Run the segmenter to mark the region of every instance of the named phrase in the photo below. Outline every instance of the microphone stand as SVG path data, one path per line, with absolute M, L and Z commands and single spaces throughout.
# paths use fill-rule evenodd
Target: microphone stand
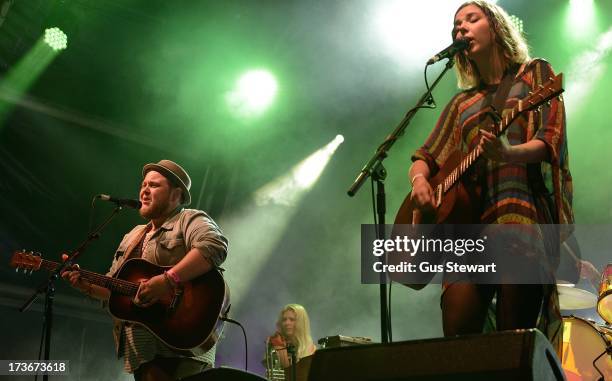
M 391 134 L 389 134 L 378 148 L 375 153 L 362 169 L 353 183 L 347 192 L 351 198 L 357 193 L 369 176 L 377 186 L 377 193 L 376 210 L 378 218 L 377 233 L 377 239 L 385 239 L 385 219 L 386 205 L 384 187 L 384 182 L 387 172 L 383 165 L 383 161 L 388 155 L 389 150 L 402 135 L 412 119 L 420 108 L 426 103 L 431 103 L 433 90 L 445 74 L 454 65 L 454 61 L 451 57 L 446 64 L 444 69 L 432 84 L 422 96 L 414 107 L 409 110 Z M 380 303 L 381 325 L 381 339 L 382 343 L 388 343 L 390 340 L 390 319 L 387 301 L 387 276 L 383 273 L 380 274 Z M 383 262 L 387 260 L 382 256 Z
M 55 283 L 62 271 L 71 266 L 76 258 L 83 253 L 89 244 L 100 236 L 100 233 L 122 209 L 122 206 L 117 206 L 109 217 L 86 238 L 76 249 L 72 251 L 68 259 L 62 263 L 52 272 L 46 280 L 40 283 L 34 292 L 30 297 L 19 309 L 20 313 L 26 311 L 34 302 L 40 294 L 45 293 L 44 313 L 41 337 L 41 344 L 44 337 L 44 361 L 50 361 L 51 333 L 53 318 L 53 304 L 55 293 Z M 43 380 L 47 381 L 49 378 L 48 372 L 43 375 Z M 40 359 L 40 350 L 39 352 L 39 361 Z

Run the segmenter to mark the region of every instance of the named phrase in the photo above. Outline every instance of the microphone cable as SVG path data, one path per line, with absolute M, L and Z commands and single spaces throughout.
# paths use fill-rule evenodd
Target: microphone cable
M 226 315 L 220 317 L 221 320 L 237 325 L 241 328 L 243 334 L 245 347 L 245 371 L 249 372 L 248 371 L 248 341 L 245 329 L 240 322 L 230 318 Z

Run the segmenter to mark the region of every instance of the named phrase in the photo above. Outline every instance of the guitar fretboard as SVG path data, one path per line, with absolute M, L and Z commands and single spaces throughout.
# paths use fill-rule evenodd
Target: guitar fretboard
M 129 296 L 135 296 L 138 290 L 139 284 L 124 280 L 106 276 L 85 270 L 79 270 L 79 272 L 83 278 L 92 283 L 109 289 L 122 295 Z M 41 267 L 42 267 L 49 271 L 55 271 L 61 264 L 52 261 L 44 260 L 41 261 Z
M 517 102 L 516 106 L 500 120 L 499 125 L 495 126 L 493 132 L 496 136 L 500 136 L 516 118 L 524 112 L 540 107 L 544 103 L 563 92 L 562 86 L 562 75 L 561 73 L 556 76 L 549 79 L 546 84 L 539 86 L 537 90 L 526 98 Z M 476 147 L 469 152 L 462 160 L 460 164 L 440 183 L 442 194 L 447 193 L 457 181 L 481 155 L 481 151 Z

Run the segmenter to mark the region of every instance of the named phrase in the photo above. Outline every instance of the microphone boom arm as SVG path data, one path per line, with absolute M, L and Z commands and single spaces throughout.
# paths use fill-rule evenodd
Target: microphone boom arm
M 382 164 L 383 160 L 388 156 L 388 152 L 398 139 L 403 135 L 405 130 L 416 113 L 428 100 L 431 96 L 434 89 L 449 69 L 454 65 L 454 61 L 451 57 L 445 66 L 445 68 L 419 100 L 415 106 L 409 110 L 391 134 L 389 134 L 378 148 L 375 153 L 362 169 L 347 192 L 350 197 L 353 197 L 359 190 L 363 184 L 372 174 L 377 167 Z

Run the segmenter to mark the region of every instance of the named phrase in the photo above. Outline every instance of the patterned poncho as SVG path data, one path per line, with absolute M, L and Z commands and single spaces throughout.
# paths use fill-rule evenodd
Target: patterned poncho
M 560 230 L 561 236 L 552 237 L 556 246 L 570 234 L 574 218 L 572 208 L 572 178 L 569 172 L 564 102 L 560 99 L 554 99 L 539 111 L 530 111 L 518 117 L 508 128 L 504 135 L 510 145 L 518 145 L 538 138 L 546 144 L 548 151 L 548 159 L 540 163 L 506 163 L 480 159 L 471 174 L 472 178 L 481 186 L 480 209 L 482 213 L 479 220 L 472 223 L 491 224 L 523 224 L 534 227 L 538 236 L 542 237 L 538 224 L 560 224 L 569 228 Z M 477 147 L 480 138 L 479 128 L 490 130 L 491 120 L 486 114 L 486 106 L 491 104 L 498 86 L 482 86 L 457 93 L 444 109 L 434 129 L 422 147 L 415 152 L 411 160 L 425 160 L 433 177 L 456 149 L 466 153 Z M 509 89 L 502 115 L 512 110 L 519 100 L 525 98 L 528 94 L 553 77 L 554 73 L 549 63 L 541 59 L 534 59 L 519 68 Z M 545 284 L 545 296 L 537 327 L 546 334 L 560 356 L 561 353 L 562 320 L 553 276 L 551 284 Z M 554 269 L 558 262 L 558 253 L 548 256 L 550 269 Z M 443 290 L 451 286 L 453 282 L 444 282 Z
M 479 223 L 549 223 L 572 224 L 574 219 L 572 209 L 572 180 L 568 165 L 568 160 L 564 104 L 562 100 L 555 99 L 550 102 L 550 107 L 542 107 L 541 112 L 531 111 L 518 117 L 508 128 L 505 135 L 512 146 L 538 138 L 546 144 L 549 154 L 549 161 L 534 164 L 493 162 L 488 160 L 477 169 L 485 191 L 482 198 L 482 214 Z M 411 160 L 423 160 L 428 164 L 433 176 L 445 162 L 454 150 L 459 149 L 466 153 L 478 145 L 480 128 L 489 129 L 491 119 L 485 115 L 485 106 L 490 104 L 496 90 L 496 86 L 483 86 L 458 93 L 448 104 L 441 114 L 436 126 L 422 147 L 415 152 Z M 503 111 L 508 112 L 523 98 L 554 75 L 552 68 L 547 62 L 541 59 L 535 59 L 521 66 L 512 83 Z M 534 179 L 541 179 L 547 193 L 553 199 L 553 210 L 550 210 L 550 221 L 536 208 Z

